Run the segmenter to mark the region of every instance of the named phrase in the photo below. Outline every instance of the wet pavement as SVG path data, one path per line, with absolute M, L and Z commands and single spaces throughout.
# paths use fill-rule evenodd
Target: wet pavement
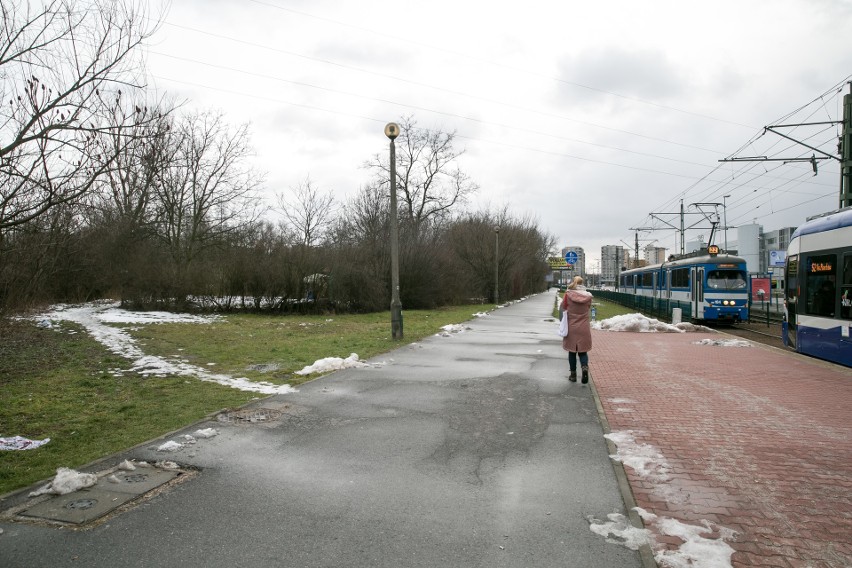
M 644 517 L 660 566 L 760 566 L 828 568 L 852 566 L 852 370 L 765 346 L 730 347 L 696 342 L 726 337 L 717 333 L 655 333 L 593 332 L 590 386 L 567 382 L 567 360 L 550 314 L 555 294 L 547 292 L 471 321 L 464 331 L 408 345 L 371 361 L 371 368 L 340 371 L 299 387 L 299 392 L 268 397 L 238 412 L 226 413 L 90 466 L 89 471 L 101 471 L 123 460 L 175 460 L 182 468 L 177 478 L 99 518 L 73 523 L 22 518 L 40 513 L 22 492 L 0 501 L 0 566 L 312 566 L 607 567 L 654 566 L 649 547 L 636 552 L 620 544 L 619 520 L 607 539 L 589 530 L 628 516 L 638 526 Z M 166 454 L 157 449 L 200 428 L 216 428 L 219 434 Z M 63 516 L 63 502 L 39 507 Z
M 185 475 L 98 518 L 75 523 L 33 518 L 42 513 L 65 514 L 66 502 L 32 503 L 23 492 L 0 501 L 0 567 L 111 566 L 347 566 L 567 567 L 600 568 L 643 566 L 641 554 L 593 533 L 589 526 L 627 512 L 602 426 L 591 387 L 568 383 L 565 357 L 550 313 L 555 296 L 548 292 L 471 321 L 463 331 L 410 344 L 371 361 L 372 367 L 340 371 L 300 386 L 298 392 L 265 398 L 240 412 L 223 414 L 82 469 L 102 472 L 126 459 L 177 462 Z M 84 489 L 70 499 L 74 507 L 92 507 L 103 498 Z M 185 436 L 209 427 L 218 430 L 217 436 L 184 444 Z M 173 452 L 159 451 L 168 441 L 183 444 Z

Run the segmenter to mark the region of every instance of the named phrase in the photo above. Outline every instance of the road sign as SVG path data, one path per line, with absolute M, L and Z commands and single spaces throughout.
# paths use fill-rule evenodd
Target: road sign
M 555 270 L 556 269 L 561 269 L 569 267 L 566 262 L 563 258 L 559 257 L 548 257 L 548 262 L 551 268 Z
M 567 264 L 573 266 L 578 261 L 578 257 L 577 253 L 573 251 L 570 251 L 565 254 L 565 260 Z

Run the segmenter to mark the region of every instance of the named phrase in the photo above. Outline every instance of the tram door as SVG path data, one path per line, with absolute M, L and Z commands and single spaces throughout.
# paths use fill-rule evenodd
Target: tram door
M 693 267 L 691 270 L 691 293 L 692 315 L 692 319 L 703 319 L 703 297 L 704 267 Z
M 665 279 L 666 287 L 666 296 L 665 294 L 666 299 L 671 299 L 671 286 L 672 272 L 671 270 L 667 270 Z
M 797 309 L 798 291 L 798 255 L 791 255 L 786 258 L 785 291 L 786 325 L 786 344 L 795 349 L 796 348 Z

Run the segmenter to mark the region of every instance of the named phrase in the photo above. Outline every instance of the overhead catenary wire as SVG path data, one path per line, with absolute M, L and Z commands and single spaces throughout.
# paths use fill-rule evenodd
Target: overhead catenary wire
M 810 170 L 801 173 L 795 178 L 781 181 L 770 173 L 783 168 L 787 169 L 791 166 L 777 161 L 769 168 L 762 162 L 730 162 L 732 175 L 726 180 L 710 180 L 710 173 L 699 181 L 694 183 L 658 208 L 660 210 L 670 207 L 680 199 L 688 200 L 698 187 L 707 182 L 714 184 L 704 189 L 701 195 L 695 194 L 695 201 L 708 201 L 726 194 L 735 195 L 737 191 L 747 187 L 748 182 L 732 183 L 744 176 L 752 176 L 751 181 L 761 178 L 767 179 L 767 183 L 753 189 L 750 193 L 728 202 L 729 206 L 752 206 L 731 218 L 729 213 L 728 224 L 749 218 L 764 218 L 830 197 L 837 192 L 821 193 L 804 201 L 776 209 L 772 205 L 772 193 L 793 194 L 795 188 L 807 182 L 813 174 Z M 806 122 L 818 113 L 825 112 L 830 120 L 836 120 L 831 116 L 826 97 L 832 96 L 838 103 L 844 86 L 851 76 L 846 77 L 807 103 L 776 119 L 773 123 L 782 123 L 813 106 L 818 105 L 807 113 L 801 122 Z M 790 143 L 784 144 L 782 139 L 778 137 L 762 150 L 761 155 L 776 158 L 794 149 L 797 144 Z M 764 137 L 765 130 L 761 130 L 728 156 L 735 156 L 751 147 Z M 812 141 L 837 127 L 829 125 L 806 136 L 802 140 Z M 837 139 L 833 136 L 821 138 L 816 147 L 829 146 Z M 811 154 L 811 150 L 803 150 L 799 146 L 799 152 L 792 157 L 804 158 Z M 721 168 L 717 167 L 710 171 L 715 174 Z M 643 224 L 648 222 L 649 217 L 645 217 Z M 758 171 L 758 165 L 762 168 L 763 172 Z M 763 209 L 767 204 L 769 211 Z M 838 104 L 837 113 L 841 112 Z

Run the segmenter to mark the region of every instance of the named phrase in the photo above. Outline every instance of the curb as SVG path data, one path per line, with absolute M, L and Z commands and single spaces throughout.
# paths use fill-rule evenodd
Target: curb
M 623 464 L 614 460 L 610 459 L 620 492 L 632 525 L 637 528 L 644 529 L 644 524 L 640 516 L 635 510 L 637 504 L 633 495 Z M 612 433 L 593 381 L 589 382 L 600 422 L 605 434 Z M 644 544 L 638 550 L 644 568 L 659 568 L 650 545 Z M 608 450 L 611 455 L 617 453 L 617 446 L 610 440 L 605 438 Z

